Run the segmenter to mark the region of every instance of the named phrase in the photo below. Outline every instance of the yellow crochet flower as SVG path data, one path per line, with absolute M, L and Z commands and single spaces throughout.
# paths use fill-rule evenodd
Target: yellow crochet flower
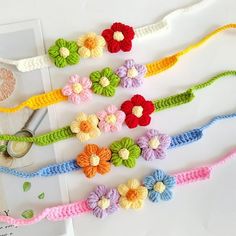
M 141 186 L 139 181 L 136 179 L 130 179 L 127 184 L 123 184 L 119 185 L 117 189 L 121 196 L 119 200 L 119 203 L 120 207 L 127 209 L 130 208 L 137 209 L 142 208 L 144 200 L 147 198 L 148 192 L 147 188 L 143 186 Z
M 105 47 L 106 43 L 104 38 L 103 37 L 92 32 L 84 35 L 83 35 L 78 39 L 77 44 L 79 47 L 78 54 L 83 58 L 95 57 L 99 57 L 102 56 L 103 52 L 103 48 Z
M 72 132 L 76 134 L 77 138 L 82 142 L 84 142 L 92 138 L 94 138 L 100 135 L 101 134 L 100 130 L 97 126 L 98 124 L 98 120 L 97 116 L 93 114 L 87 116 L 85 113 L 81 112 L 80 112 L 76 118 L 76 120 L 71 123 L 70 128 Z

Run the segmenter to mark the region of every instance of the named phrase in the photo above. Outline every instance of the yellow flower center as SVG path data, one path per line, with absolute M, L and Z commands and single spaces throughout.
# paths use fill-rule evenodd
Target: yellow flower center
M 98 166 L 100 161 L 99 155 L 98 157 L 96 154 L 92 154 L 90 157 L 90 162 L 91 166 Z
M 80 126 L 80 130 L 85 133 L 89 133 L 91 131 L 92 127 L 89 121 L 81 121 Z
M 96 38 L 94 37 L 88 37 L 84 42 L 84 46 L 90 50 L 94 49 L 95 47 L 96 49 L 97 43 Z
M 157 192 L 161 193 L 164 192 L 166 187 L 163 183 L 164 182 L 157 182 L 154 186 L 154 190 Z
M 109 115 L 105 118 L 105 120 L 107 123 L 115 124 L 117 119 L 116 120 L 116 116 L 113 114 Z
M 132 114 L 139 118 L 143 115 L 143 110 L 142 106 L 134 106 L 132 110 Z
M 109 86 L 110 82 L 108 78 L 104 76 L 100 79 L 100 81 L 99 82 L 102 87 L 106 87 Z
M 135 67 L 132 67 L 132 68 L 128 70 L 127 75 L 129 78 L 135 78 L 138 74 L 138 72 Z
M 70 54 L 70 51 L 66 48 L 65 47 L 61 47 L 59 51 L 61 57 L 62 56 L 63 58 L 67 58 Z
M 136 189 L 129 189 L 126 195 L 127 200 L 132 201 L 134 201 L 138 199 L 138 193 Z
M 79 94 L 83 89 L 82 85 L 79 83 L 75 83 L 72 85 L 72 89 L 74 93 Z
M 157 149 L 159 147 L 160 143 L 159 139 L 155 136 L 156 137 L 151 138 L 148 144 L 149 144 L 149 147 L 153 149 Z
M 115 31 L 113 35 L 113 39 L 119 42 L 123 40 L 124 38 L 124 37 L 123 33 L 119 31 Z
M 110 205 L 110 200 L 104 197 L 102 197 L 98 202 L 98 206 L 103 210 L 107 209 Z
M 127 160 L 129 157 L 129 150 L 125 149 L 127 148 L 124 148 L 120 149 L 118 153 L 120 157 L 124 160 Z

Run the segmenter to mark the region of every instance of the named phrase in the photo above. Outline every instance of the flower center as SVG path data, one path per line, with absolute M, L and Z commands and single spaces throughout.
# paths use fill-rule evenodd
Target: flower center
M 158 182 L 154 185 L 153 189 L 157 192 L 161 193 L 165 191 L 166 186 L 162 183 L 164 182 Z
M 94 37 L 91 37 L 87 38 L 84 42 L 84 46 L 87 48 L 91 50 L 95 48 L 97 45 L 96 39 Z
M 116 120 L 116 116 L 113 114 L 106 116 L 105 120 L 106 122 L 111 124 L 115 124 L 117 119 Z
M 131 78 L 135 78 L 138 74 L 138 72 L 135 67 L 132 67 L 132 68 L 128 70 L 127 75 L 127 76 Z
M 123 40 L 124 38 L 124 37 L 123 33 L 119 31 L 115 31 L 113 35 L 113 39 L 119 42 Z
M 103 76 L 100 80 L 99 82 L 102 87 L 107 87 L 110 83 L 109 79 L 107 77 Z
M 81 121 L 80 126 L 80 130 L 85 133 L 89 133 L 92 128 L 91 124 L 89 123 L 91 122 L 85 121 Z
M 118 153 L 120 157 L 124 160 L 127 160 L 129 157 L 129 150 L 125 149 L 127 148 L 124 148 L 120 149 Z
M 110 200 L 104 197 L 102 197 L 98 202 L 98 206 L 103 210 L 107 209 L 110 205 Z
M 148 145 L 149 143 L 149 147 L 153 149 L 157 149 L 159 147 L 160 143 L 159 139 L 155 136 L 156 137 L 154 137 L 150 139 Z
M 74 93 L 79 94 L 83 89 L 82 85 L 79 83 L 75 83 L 72 85 L 72 89 Z
M 90 162 L 91 166 L 98 166 L 100 161 L 100 157 L 95 154 L 92 154 L 90 157 Z
M 131 189 L 127 192 L 126 196 L 127 200 L 132 201 L 134 201 L 138 199 L 138 193 L 136 189 Z
M 62 56 L 63 58 L 67 58 L 70 54 L 70 51 L 66 48 L 65 47 L 61 47 L 59 51 L 61 57 Z
M 143 115 L 143 107 L 141 106 L 134 106 L 132 110 L 132 114 L 139 118 Z

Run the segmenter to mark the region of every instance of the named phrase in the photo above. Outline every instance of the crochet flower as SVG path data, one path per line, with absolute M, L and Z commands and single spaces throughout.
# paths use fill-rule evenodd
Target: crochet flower
M 76 161 L 79 167 L 80 166 L 83 170 L 84 174 L 89 178 L 93 177 L 98 173 L 102 175 L 103 175 L 109 172 L 111 167 L 111 163 L 109 161 L 111 158 L 111 151 L 107 148 L 98 148 L 100 147 L 94 144 L 87 144 L 84 149 L 84 151 L 80 153 L 77 157 Z
M 148 191 L 146 187 L 140 185 L 140 182 L 136 179 L 130 179 L 127 184 L 122 184 L 118 186 L 118 192 L 119 192 L 121 196 L 119 200 L 119 203 L 120 207 L 127 209 L 130 208 L 137 209 L 142 208 L 144 201 L 147 197 Z
M 142 150 L 142 154 L 141 155 L 145 160 L 149 161 L 157 159 L 161 159 L 165 158 L 166 154 L 166 151 L 170 145 L 171 141 L 171 137 L 165 134 L 163 134 L 158 131 L 154 129 L 150 129 L 142 136 L 138 138 L 136 142 Z
M 175 178 L 166 174 L 161 170 L 155 170 L 152 174 L 152 175 L 145 177 L 143 183 L 145 185 L 148 190 L 148 195 L 149 199 L 153 202 L 159 202 L 160 200 L 167 201 L 172 199 L 172 194 L 171 190 L 175 185 Z
M 92 32 L 84 35 L 83 35 L 78 39 L 77 44 L 79 46 L 79 50 L 78 51 L 80 56 L 83 58 L 93 57 L 93 58 L 102 56 L 103 54 L 103 50 L 106 44 L 106 43 L 103 37 Z
M 78 63 L 79 61 L 78 47 L 75 41 L 67 41 L 61 38 L 57 40 L 56 39 L 55 45 L 51 46 L 48 51 L 49 56 L 53 59 L 55 65 L 58 67 L 62 68 L 68 65 L 73 65 Z
M 123 65 L 116 70 L 116 74 L 120 77 L 121 81 L 121 86 L 125 88 L 135 88 L 141 86 L 143 83 L 143 79 L 145 75 L 147 70 L 145 65 L 138 64 L 137 65 L 133 59 L 130 59 L 125 61 L 124 65 Z
M 133 28 L 129 26 L 118 22 L 113 24 L 110 29 L 105 29 L 102 33 L 102 35 L 105 39 L 107 43 L 108 52 L 115 53 L 121 50 L 122 51 L 127 52 L 131 50 L 132 46 L 132 41 L 134 37 L 134 33 L 135 35 Z
M 121 130 L 122 125 L 125 119 L 125 113 L 122 111 L 117 109 L 117 107 L 113 105 L 109 105 L 106 109 L 97 113 L 97 117 L 99 118 L 99 125 L 98 125 L 100 129 L 101 130 L 105 132 L 113 132 Z
M 117 190 L 113 188 L 110 189 L 106 187 L 103 185 L 99 185 L 95 190 L 90 193 L 87 199 L 87 203 L 90 209 L 91 208 L 92 210 L 94 215 L 99 218 L 103 218 L 114 213 L 114 212 L 118 210 L 118 203 L 120 195 L 119 194 Z
M 104 68 L 101 72 L 99 71 L 92 72 L 90 75 L 90 78 L 92 82 L 92 89 L 94 93 L 105 96 L 114 96 L 115 94 L 116 87 L 119 85 L 120 79 L 113 71 L 112 69 L 107 67 L 108 68 Z
M 98 119 L 96 115 L 92 114 L 87 116 L 85 113 L 81 112 L 80 112 L 76 118 L 76 120 L 71 123 L 70 128 L 73 133 L 75 133 L 77 138 L 82 142 L 84 142 L 92 138 L 94 138 L 98 136 L 100 136 L 101 133 L 98 127 L 97 128 L 98 123 Z
M 133 139 L 126 137 L 118 141 L 113 142 L 110 146 L 109 148 L 110 148 L 112 152 L 112 156 L 111 161 L 115 166 L 118 166 L 123 165 L 127 167 L 132 168 L 136 165 L 136 159 L 140 156 L 141 152 L 141 150 L 138 145 L 136 145 Z
M 121 106 L 121 110 L 125 112 L 126 116 L 125 122 L 129 128 L 134 128 L 138 126 L 138 125 L 142 126 L 146 126 L 150 124 L 151 119 L 150 115 L 153 111 L 154 113 L 154 106 L 152 102 L 150 101 L 146 101 L 143 96 L 139 95 L 135 95 L 130 99 L 132 100 L 125 101 Z
M 65 96 L 68 96 L 68 100 L 72 102 L 72 103 L 79 104 L 80 102 L 84 102 L 90 100 L 92 97 L 92 92 L 90 88 L 91 88 L 92 84 L 88 77 L 84 77 L 80 78 L 77 74 L 70 76 L 68 83 L 64 86 L 62 90 L 62 94 Z

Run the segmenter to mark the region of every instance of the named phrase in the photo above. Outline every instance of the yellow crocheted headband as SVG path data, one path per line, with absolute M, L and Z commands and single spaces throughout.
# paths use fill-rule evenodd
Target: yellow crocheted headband
M 138 64 L 132 59 L 126 60 L 124 64 L 114 71 L 111 68 L 107 67 L 100 71 L 95 71 L 91 73 L 89 77 L 80 77 L 77 74 L 70 76 L 68 83 L 61 89 L 57 89 L 50 92 L 33 96 L 15 107 L 11 108 L 0 107 L 0 112 L 6 112 L 10 113 L 18 111 L 26 107 L 34 110 L 67 100 L 76 104 L 91 99 L 93 93 L 105 96 L 114 96 L 116 89 L 119 85 L 124 88 L 135 88 L 141 86 L 143 82 L 143 78 L 149 77 L 159 73 L 175 65 L 179 58 L 193 49 L 198 47 L 204 43 L 209 39 L 220 32 L 232 28 L 236 28 L 236 24 L 229 24 L 216 29 L 198 42 L 189 46 L 186 48 L 172 55 L 145 65 Z

